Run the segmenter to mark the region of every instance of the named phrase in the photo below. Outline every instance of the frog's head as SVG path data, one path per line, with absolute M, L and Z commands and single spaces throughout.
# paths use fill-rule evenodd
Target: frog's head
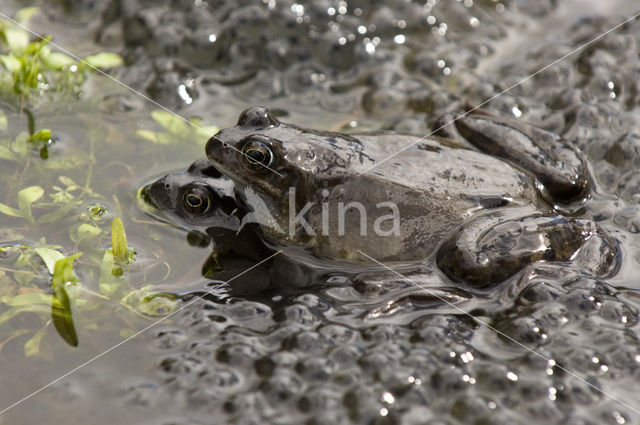
M 160 218 L 165 217 L 171 221 L 180 223 L 191 229 L 204 228 L 216 224 L 223 217 L 229 216 L 238 208 L 233 196 L 233 183 L 212 166 L 205 158 L 196 161 L 185 171 L 166 175 L 142 187 L 139 194 L 146 210 L 152 215 Z
M 236 126 L 221 130 L 209 140 L 206 146 L 206 154 L 211 163 L 236 183 L 236 192 L 260 224 L 270 240 L 274 242 L 302 243 L 307 245 L 314 243 L 305 231 L 291 231 L 290 226 L 290 192 L 295 194 L 295 214 L 310 202 L 316 202 L 321 191 L 342 181 L 349 171 L 353 156 L 353 141 L 346 135 L 304 129 L 281 122 L 265 107 L 253 107 L 242 112 Z
M 211 138 L 206 145 L 206 153 L 209 160 L 236 183 L 244 187 L 251 187 L 261 193 L 267 194 L 271 197 L 278 197 L 287 186 L 289 180 L 283 171 L 285 163 L 286 152 L 281 139 L 273 137 L 274 130 L 280 128 L 281 124 L 267 108 L 255 107 L 242 112 L 235 127 L 223 129 Z

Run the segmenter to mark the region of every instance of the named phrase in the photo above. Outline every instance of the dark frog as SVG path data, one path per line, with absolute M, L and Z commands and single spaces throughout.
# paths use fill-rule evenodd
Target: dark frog
M 203 158 L 196 161 L 185 171 L 178 172 L 161 177 L 142 187 L 140 194 L 146 210 L 155 217 L 173 224 L 189 232 L 186 240 L 193 245 L 207 246 L 213 241 L 214 250 L 219 253 L 242 256 L 254 259 L 260 258 L 265 252 L 264 245 L 257 239 L 255 230 L 250 227 L 241 225 L 245 212 L 237 203 L 234 197 L 234 183 Z
M 206 155 L 215 167 L 234 181 L 237 199 L 252 213 L 252 219 L 260 224 L 262 238 L 272 247 L 282 249 L 289 258 L 357 269 L 372 261 L 364 255 L 403 268 L 433 260 L 450 279 L 482 286 L 503 280 L 535 261 L 570 261 L 596 275 L 612 274 L 616 253 L 616 243 L 591 220 L 561 216 L 557 211 L 572 204 L 582 203 L 589 197 L 590 183 L 583 158 L 556 135 L 519 121 L 497 117 L 483 111 L 475 111 L 456 121 L 449 138 L 380 132 L 345 134 L 305 129 L 281 122 L 267 108 L 255 107 L 243 111 L 236 126 L 222 130 L 207 142 Z
M 233 217 L 234 211 L 238 208 L 233 195 L 233 182 L 224 176 L 205 159 L 199 159 L 189 166 L 187 170 L 164 176 L 143 187 L 141 193 L 147 203 L 156 208 L 165 215 L 171 216 L 171 221 L 185 224 L 189 228 L 204 228 L 214 225 L 222 225 Z

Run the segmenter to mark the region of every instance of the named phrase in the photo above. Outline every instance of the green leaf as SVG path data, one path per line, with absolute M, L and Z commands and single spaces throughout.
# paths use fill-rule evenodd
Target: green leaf
M 51 286 L 54 293 L 51 305 L 51 316 L 55 327 L 61 337 L 70 345 L 74 347 L 78 346 L 78 339 L 73 322 L 70 299 L 65 287 L 66 283 L 74 281 L 73 272 L 73 264 L 74 260 L 83 254 L 78 253 L 77 254 L 67 257 L 61 259 L 56 262 L 51 282 Z
M 26 357 L 30 357 L 38 355 L 40 352 L 40 348 L 43 338 L 46 334 L 46 328 L 48 327 L 44 326 L 36 332 L 24 345 L 24 353 Z
M 38 222 L 42 224 L 51 222 L 56 221 L 62 218 L 67 216 L 72 209 L 78 204 L 82 202 L 80 201 L 76 202 L 71 202 L 67 204 L 62 206 L 56 210 L 50 213 L 45 214 L 39 217 Z
M 60 336 L 70 345 L 74 347 L 78 346 L 78 339 L 73 322 L 69 296 L 68 295 L 65 288 L 59 288 L 53 298 L 51 306 L 51 317 L 54 325 Z
M 155 110 L 151 112 L 152 118 L 159 124 L 168 132 L 173 135 L 185 138 L 189 137 L 191 134 L 191 130 L 190 125 L 186 123 L 183 119 L 175 114 L 162 110 Z
M 30 286 L 31 282 L 34 280 L 35 276 L 32 272 L 22 271 L 15 271 L 13 274 L 14 279 L 18 284 L 19 286 L 24 287 Z
M 48 248 L 34 248 L 33 251 L 42 258 L 50 274 L 54 275 L 53 274 L 55 270 L 55 265 L 57 261 L 63 259 L 64 255 L 60 252 L 56 250 Z
M 8 206 L 4 204 L 0 203 L 0 213 L 11 216 L 16 217 L 23 217 L 22 213 L 18 210 L 14 208 Z
M 53 52 L 49 54 L 44 56 L 43 56 L 42 60 L 44 65 L 49 68 L 57 70 L 61 70 L 65 67 L 70 66 L 76 64 L 76 61 L 72 58 L 65 54 L 57 52 Z
M 2 324 L 22 313 L 26 312 L 45 315 L 50 312 L 50 308 L 47 304 L 47 306 L 36 304 L 31 305 L 20 307 L 15 307 L 10 309 L 6 311 L 0 315 L 0 324 Z
M 37 305 L 38 304 L 47 306 L 51 305 L 52 299 L 52 295 L 42 292 L 36 291 L 32 291 L 12 296 L 6 296 L 2 297 L 1 301 L 5 304 L 10 307 L 16 307 Z
M 4 112 L 0 110 L 0 131 L 4 131 L 8 126 L 8 120 Z
M 98 236 L 103 231 L 99 227 L 93 224 L 84 223 L 79 225 L 76 232 L 77 238 L 76 242 L 83 241 L 87 241 L 92 239 Z
M 28 25 L 30 21 L 35 14 L 38 10 L 40 8 L 36 7 L 27 7 L 22 9 L 21 9 L 15 14 L 14 19 L 14 20 L 20 24 L 24 25 Z
M 0 55 L 0 63 L 10 72 L 14 74 L 20 71 L 22 65 L 19 59 L 10 53 L 9 55 Z
M 13 150 L 21 154 L 26 154 L 28 150 L 27 144 L 29 139 L 30 135 L 27 131 L 22 131 L 21 130 L 15 138 L 15 140 L 13 146 L 12 145 Z
M 29 138 L 29 142 L 34 143 L 36 143 L 40 141 L 45 141 L 45 142 L 51 139 L 52 135 L 51 130 L 49 129 L 42 129 L 37 132 L 31 136 Z
M 67 282 L 72 282 L 76 281 L 73 275 L 73 264 L 74 260 L 80 257 L 83 253 L 78 253 L 71 256 L 64 257 L 56 261 L 53 274 L 51 284 L 55 295 L 56 289 L 62 287 L 63 289 Z
M 158 293 L 153 293 L 145 295 L 140 299 L 136 308 L 141 313 L 148 316 L 165 316 L 175 310 L 180 300 L 175 294 L 163 292 Z
M 151 131 L 150 130 L 138 129 L 135 134 L 140 137 L 155 143 L 165 145 L 170 144 L 176 142 L 176 138 L 170 135 L 170 134 Z
M 6 26 L 3 32 L 5 40 L 10 51 L 15 54 L 18 55 L 22 54 L 27 48 L 29 44 L 29 36 L 28 32 L 22 29 L 8 26 Z
M 204 126 L 198 125 L 198 127 L 194 127 L 194 128 L 198 134 L 202 135 L 205 137 L 209 138 L 211 137 L 219 131 L 219 127 L 215 126 Z
M 128 252 L 126 236 L 124 227 L 119 217 L 117 217 L 112 221 L 111 228 L 111 234 L 113 254 L 114 259 L 116 263 L 121 264 L 126 264 L 128 261 Z
M 102 293 L 108 296 L 112 296 L 124 288 L 124 280 L 117 272 L 113 273 L 116 269 L 123 270 L 116 266 L 112 249 L 107 249 L 104 254 L 101 266 L 99 281 L 99 288 Z
M 117 67 L 123 64 L 123 59 L 116 53 L 103 52 L 95 55 L 88 56 L 84 58 L 84 61 L 94 67 L 104 69 L 108 69 L 112 68 Z
M 34 219 L 31 212 L 31 204 L 41 198 L 45 191 L 39 186 L 30 186 L 18 192 L 18 206 L 21 213 L 22 217 L 26 219 L 31 223 L 35 223 Z
M 21 158 L 17 155 L 12 151 L 8 148 L 0 145 L 0 159 L 10 160 L 13 161 L 17 161 Z
M 141 129 L 136 131 L 136 135 L 147 140 L 160 144 L 170 144 L 186 140 L 193 141 L 197 141 L 201 137 L 203 138 L 202 143 L 220 130 L 217 126 L 208 126 L 200 125 L 200 120 L 197 118 L 193 118 L 188 121 L 177 115 L 164 110 L 155 110 L 150 113 L 152 117 L 165 131 L 164 133 Z
M 80 186 L 74 181 L 70 178 L 65 176 L 59 176 L 58 178 L 60 182 L 66 186 L 67 186 L 67 188 L 71 190 L 76 188 Z

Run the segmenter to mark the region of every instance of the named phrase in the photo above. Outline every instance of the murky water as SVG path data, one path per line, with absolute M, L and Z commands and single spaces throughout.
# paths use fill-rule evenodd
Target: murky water
M 601 281 L 562 265 L 542 264 L 495 287 L 476 293 L 474 316 L 513 339 L 509 340 L 407 282 L 390 278 L 365 284 L 341 278 L 339 270 L 329 279 L 305 288 L 263 288 L 269 265 L 262 266 L 89 364 L 0 416 L 0 424 L 63 423 L 217 424 L 222 423 L 336 424 L 340 423 L 411 424 L 607 424 L 640 423 L 640 344 L 638 331 L 640 239 L 639 181 L 640 24 L 636 19 L 487 104 L 495 112 L 514 115 L 560 133 L 586 153 L 598 188 L 584 211 L 621 242 L 621 268 L 615 277 Z M 276 110 L 286 121 L 309 127 L 329 129 L 392 129 L 426 134 L 437 117 L 460 99 L 479 104 L 640 11 L 634 1 L 511 1 L 346 2 L 216 1 L 72 1 L 46 2 L 31 25 L 74 53 L 85 54 L 106 49 L 121 52 L 128 64 L 111 74 L 165 106 L 219 127 L 233 126 L 240 110 L 260 103 Z M 189 245 L 185 231 L 146 213 L 136 196 L 139 186 L 171 171 L 183 169 L 204 154 L 205 137 L 194 135 L 174 144 L 157 144 L 136 136 L 136 129 L 162 130 L 149 115 L 157 107 L 104 77 L 93 76 L 85 85 L 80 100 L 44 101 L 35 108 L 36 127 L 49 127 L 59 139 L 47 161 L 34 154 L 20 162 L 0 160 L 0 203 L 17 206 L 17 192 L 30 185 L 43 186 L 47 200 L 68 178 L 91 191 L 74 190 L 74 208 L 51 224 L 37 222 L 56 205 L 34 207 L 35 224 L 1 215 L 3 243 L 34 245 L 43 237 L 66 253 L 84 252 L 75 270 L 84 288 L 97 292 L 103 250 L 109 246 L 109 222 L 119 215 L 137 255 L 127 275 L 127 289 L 150 288 L 177 294 L 206 290 L 253 265 L 246 259 L 226 259 L 213 282 L 200 276 L 211 250 Z M 155 316 L 114 296 L 97 303 L 95 308 L 73 307 L 79 347 L 65 344 L 45 315 L 26 312 L 0 324 L 1 410 L 152 323 Z M 2 291 L 16 290 L 16 252 L 0 258 Z M 27 127 L 26 117 L 3 102 L 11 138 Z M 102 232 L 89 242 L 71 238 L 80 223 L 94 224 Z M 25 357 L 25 343 L 45 326 L 39 353 Z M 27 3 L 4 0 L 0 11 L 10 15 Z M 47 291 L 47 275 L 40 273 L 27 287 Z M 88 210 L 98 204 L 107 209 L 107 215 L 90 220 Z M 194 299 L 186 294 L 178 307 Z

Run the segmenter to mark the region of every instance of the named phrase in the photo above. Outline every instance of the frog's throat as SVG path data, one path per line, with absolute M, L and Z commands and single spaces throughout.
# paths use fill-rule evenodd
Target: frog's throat
M 216 169 L 229 178 L 236 184 L 242 186 L 255 186 L 255 180 L 253 184 L 248 181 L 246 177 L 237 172 L 230 168 L 223 162 L 217 160 L 208 155 L 209 160 Z
M 283 196 L 281 191 L 274 187 L 270 184 L 259 178 L 256 178 L 251 181 L 241 174 L 236 172 L 230 168 L 225 166 L 225 164 L 218 161 L 214 161 L 210 159 L 210 162 L 222 173 L 228 177 L 237 185 L 243 187 L 248 187 L 254 189 L 255 192 L 273 199 L 277 199 Z

